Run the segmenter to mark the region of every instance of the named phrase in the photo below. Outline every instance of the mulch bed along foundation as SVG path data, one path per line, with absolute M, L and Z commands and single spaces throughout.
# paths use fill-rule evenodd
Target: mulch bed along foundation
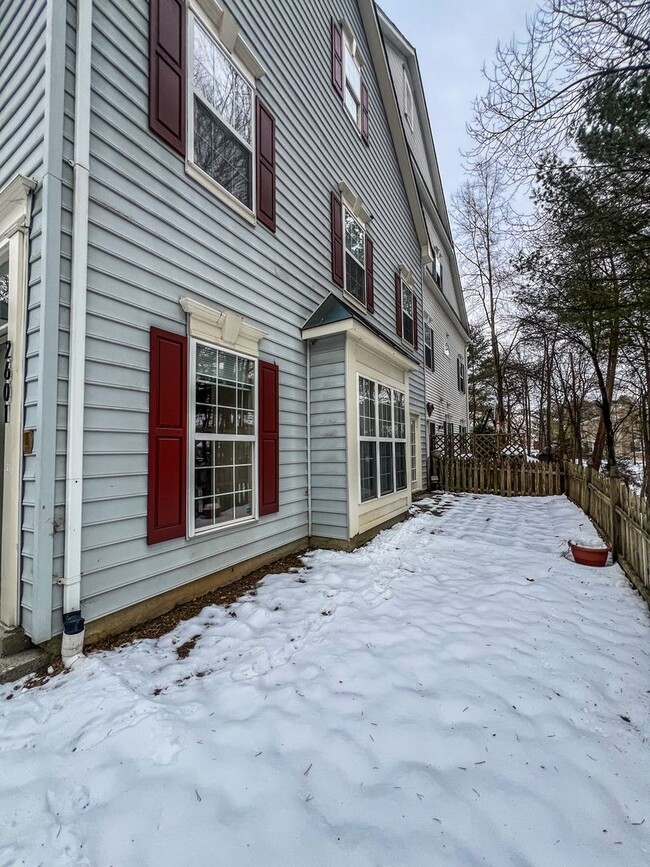
M 110 650 L 141 639 L 155 639 L 173 630 L 180 623 L 197 615 L 207 606 L 216 605 L 227 607 L 249 593 L 255 595 L 257 587 L 264 577 L 273 574 L 278 574 L 305 569 L 301 554 L 291 554 L 257 570 L 236 581 L 181 604 L 164 614 L 131 628 L 126 631 L 86 645 L 84 649 L 85 654 Z M 35 674 L 23 684 L 13 689 L 25 688 L 30 689 L 41 685 L 56 675 L 67 672 L 59 656 L 45 668 Z M 198 638 L 177 646 L 176 651 L 180 658 L 187 658 Z M 299 583 L 305 583 L 305 579 L 301 578 Z

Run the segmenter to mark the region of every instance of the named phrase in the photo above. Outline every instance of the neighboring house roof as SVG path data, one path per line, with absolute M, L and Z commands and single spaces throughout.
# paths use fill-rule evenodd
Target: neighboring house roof
M 416 50 L 373 0 L 359 0 L 359 5 L 388 120 L 396 150 L 424 259 L 431 254 L 432 243 L 424 212 L 425 208 L 434 224 L 437 236 L 444 247 L 451 264 L 451 276 L 459 314 L 454 310 L 442 293 L 439 298 L 453 316 L 469 341 L 469 326 L 448 215 Z M 399 105 L 387 55 L 385 40 L 390 42 L 403 58 L 408 67 L 413 85 L 413 96 L 418 114 L 423 121 L 421 125 L 429 177 L 425 177 L 416 164 L 405 134 L 404 121 Z

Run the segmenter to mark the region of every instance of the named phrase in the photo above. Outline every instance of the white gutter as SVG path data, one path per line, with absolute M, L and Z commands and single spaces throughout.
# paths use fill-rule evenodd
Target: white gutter
M 84 623 L 81 613 L 81 552 L 84 407 L 88 233 L 91 74 L 92 26 L 92 0 L 77 0 L 75 87 L 74 174 L 70 316 L 66 470 L 65 533 L 65 553 L 63 585 L 63 609 L 64 631 L 62 642 L 62 660 L 68 668 L 83 651 Z
M 311 452 L 312 454 L 311 439 L 311 348 L 312 340 L 307 340 L 307 350 L 306 369 L 307 378 L 306 391 L 307 413 L 306 425 L 307 433 L 307 499 L 308 521 L 308 544 L 311 544 L 312 528 L 312 469 Z

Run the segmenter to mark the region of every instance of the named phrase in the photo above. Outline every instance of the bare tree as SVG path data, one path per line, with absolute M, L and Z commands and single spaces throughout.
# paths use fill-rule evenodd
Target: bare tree
M 454 222 L 456 243 L 460 258 L 459 263 L 466 295 L 469 301 L 470 315 L 488 333 L 494 370 L 496 393 L 496 424 L 499 429 L 505 429 L 507 421 L 504 386 L 504 373 L 508 358 L 516 343 L 517 333 L 509 316 L 508 302 L 512 289 L 512 261 L 514 238 L 513 227 L 518 219 L 514 208 L 504 172 L 493 163 L 478 161 L 474 165 L 468 179 L 452 199 L 452 218 Z
M 528 21 L 526 39 L 498 46 L 491 68 L 483 67 L 487 83 L 486 93 L 475 100 L 473 119 L 468 128 L 482 159 L 496 158 L 512 172 L 530 173 L 542 152 L 558 152 L 570 145 L 591 98 L 596 97 L 603 88 L 622 84 L 640 72 L 650 70 L 650 3 L 646 0 L 545 0 Z

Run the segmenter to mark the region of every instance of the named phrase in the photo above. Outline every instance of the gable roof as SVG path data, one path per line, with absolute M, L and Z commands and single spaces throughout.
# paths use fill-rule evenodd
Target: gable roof
M 458 323 L 469 341 L 468 321 L 448 215 L 416 50 L 373 0 L 359 0 L 359 6 L 384 105 L 406 189 L 423 255 L 423 262 L 431 261 L 431 240 L 424 216 L 424 208 L 431 215 L 435 228 L 451 264 L 451 276 L 460 317 Z M 415 161 L 407 140 L 386 50 L 386 41 L 390 42 L 403 58 L 408 67 L 413 85 L 413 97 L 419 117 L 424 121 L 421 125 L 430 178 L 425 178 Z M 458 321 L 458 316 L 441 293 L 439 299 Z

